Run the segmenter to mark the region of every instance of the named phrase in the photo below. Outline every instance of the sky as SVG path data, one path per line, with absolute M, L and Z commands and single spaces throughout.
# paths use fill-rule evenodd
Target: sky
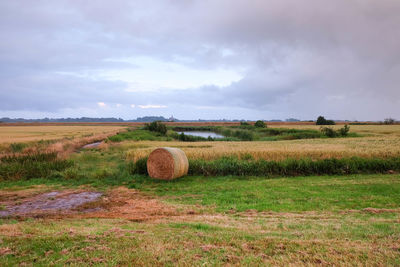
M 387 117 L 400 118 L 400 1 L 396 0 L 284 0 L 102 0 L 96 1 L 72 0 L 1 0 L 0 8 L 0 117 L 48 118 L 71 117 L 114 117 L 126 119 L 156 115 L 186 119 L 229 119 L 264 120 L 294 118 L 305 120 L 314 119 L 321 115 L 331 119 L 366 120 L 382 120 Z

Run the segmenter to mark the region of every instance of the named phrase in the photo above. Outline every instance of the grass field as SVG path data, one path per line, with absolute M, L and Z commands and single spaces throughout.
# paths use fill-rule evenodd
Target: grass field
M 345 266 L 400 266 L 400 175 L 394 171 L 389 174 L 317 175 L 291 177 L 241 176 L 188 176 L 170 182 L 153 180 L 146 176 L 132 174 L 130 161 L 146 156 L 154 147 L 165 146 L 179 147 L 184 150 L 190 159 L 214 160 L 223 157 L 237 155 L 239 162 L 254 159 L 283 160 L 287 158 L 303 159 L 348 158 L 354 156 L 371 159 L 399 158 L 400 154 L 400 130 L 399 126 L 351 125 L 351 130 L 363 135 L 359 137 L 288 140 L 283 141 L 221 142 L 135 141 L 108 142 L 97 148 L 70 153 L 66 159 L 52 159 L 51 165 L 41 165 L 40 161 L 9 158 L 17 170 L 19 165 L 30 168 L 26 161 L 47 171 L 35 176 L 34 167 L 29 175 L 19 172 L 17 179 L 4 179 L 0 183 L 0 211 L 5 210 L 7 201 L 18 203 L 44 192 L 75 190 L 85 190 L 101 192 L 105 195 L 94 207 L 103 207 L 102 212 L 75 213 L 52 216 L 21 216 L 0 218 L 0 266 L 62 265 L 181 266 L 203 265 L 208 266 L 236 265 L 257 266 L 273 265 L 286 266 L 334 265 Z M 290 127 L 317 128 L 311 125 L 292 125 Z M 52 164 L 61 164 L 58 170 L 51 172 Z M 4 170 L 13 175 L 13 170 L 8 167 Z M 143 132 L 142 136 L 153 136 Z
M 45 140 L 49 140 L 67 138 L 75 138 L 84 137 L 90 135 L 103 134 L 116 131 L 125 128 L 120 126 L 88 126 L 84 125 L 80 126 L 60 126 L 15 126 L 0 126 L 0 143 L 14 143 L 34 141 Z

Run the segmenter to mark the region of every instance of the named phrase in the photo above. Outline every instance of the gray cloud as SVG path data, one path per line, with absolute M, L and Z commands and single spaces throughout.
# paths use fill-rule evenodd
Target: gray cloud
M 322 113 L 335 118 L 364 119 L 381 119 L 387 116 L 400 117 L 399 103 L 400 61 L 400 2 L 395 0 L 376 0 L 355 1 L 341 0 L 326 2 L 316 0 L 300 1 L 296 0 L 282 1 L 275 0 L 203 1 L 98 1 L 89 4 L 85 1 L 35 1 L 35 5 L 27 6 L 26 1 L 8 0 L 0 2 L 0 33 L 3 41 L 0 45 L 0 114 L 18 110 L 52 112 L 67 116 L 62 112 L 66 109 L 95 108 L 97 102 L 132 104 L 156 104 L 188 108 L 187 117 L 200 118 L 205 114 L 209 115 L 202 107 L 213 107 L 217 110 L 215 116 L 228 116 L 236 109 L 247 109 L 247 117 L 265 115 L 265 119 L 281 116 L 305 118 L 313 118 Z M 126 92 L 127 82 L 86 75 L 94 72 L 138 67 L 129 63 L 109 60 L 121 58 L 134 58 L 145 56 L 168 62 L 175 62 L 199 70 L 225 68 L 242 73 L 243 79 L 224 87 L 212 85 L 182 90 L 160 88 L 157 92 Z M 177 109 L 170 108 L 168 112 L 180 114 Z M 136 114 L 126 113 L 131 117 Z

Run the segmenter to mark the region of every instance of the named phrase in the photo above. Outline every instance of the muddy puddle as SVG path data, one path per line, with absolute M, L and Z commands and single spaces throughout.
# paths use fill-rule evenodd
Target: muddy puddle
M 72 212 L 83 205 L 99 200 L 99 199 L 103 194 L 99 192 L 70 192 L 66 191 L 62 192 L 54 191 L 19 200 L 15 200 L 11 202 L 4 202 L 0 203 L 1 207 L 0 213 L 0 217 L 21 216 L 47 214 L 59 214 Z M 82 212 L 89 212 L 94 210 L 89 208 L 86 211 L 85 209 L 79 210 Z
M 83 146 L 82 149 L 88 149 L 97 148 L 102 142 L 103 141 L 98 141 L 100 142 L 97 142 L 89 144 Z
M 188 209 L 180 205 L 179 210 L 175 205 L 164 203 L 158 199 L 133 189 L 120 187 L 111 189 L 104 193 L 78 189 L 70 189 L 47 192 L 40 192 L 27 190 L 15 191 L 0 191 L 0 218 L 15 217 L 28 218 L 26 217 L 41 218 L 65 218 L 69 217 L 80 218 L 120 218 L 138 222 L 155 220 L 188 214 L 192 215 L 196 213 L 192 209 Z

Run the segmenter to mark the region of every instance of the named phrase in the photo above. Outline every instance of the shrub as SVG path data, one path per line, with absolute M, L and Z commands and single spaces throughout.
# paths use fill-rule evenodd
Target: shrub
M 328 137 L 331 137 L 332 138 L 337 136 L 338 135 L 336 131 L 333 128 L 329 127 L 321 127 L 320 129 L 323 134 Z
M 259 120 L 255 122 L 254 126 L 258 128 L 265 128 L 266 126 L 267 125 L 263 122 L 265 121 Z
M 350 129 L 350 127 L 346 124 L 344 127 L 339 129 L 340 130 L 335 131 L 333 128 L 329 127 L 321 127 L 320 129 L 324 136 L 331 137 L 331 138 L 340 136 L 344 137 L 347 136 Z
M 347 124 L 342 128 L 340 128 L 338 132 L 339 132 L 341 136 L 347 136 L 350 129 L 350 128 Z
M 129 162 L 128 165 L 128 169 L 131 174 L 135 174 L 148 175 L 147 168 L 147 157 L 146 157 L 138 159 L 136 162 Z
M 167 128 L 165 124 L 161 123 L 161 121 L 155 121 L 149 124 L 145 124 L 144 129 L 147 130 L 160 133 L 160 134 L 165 135 L 167 132 Z

